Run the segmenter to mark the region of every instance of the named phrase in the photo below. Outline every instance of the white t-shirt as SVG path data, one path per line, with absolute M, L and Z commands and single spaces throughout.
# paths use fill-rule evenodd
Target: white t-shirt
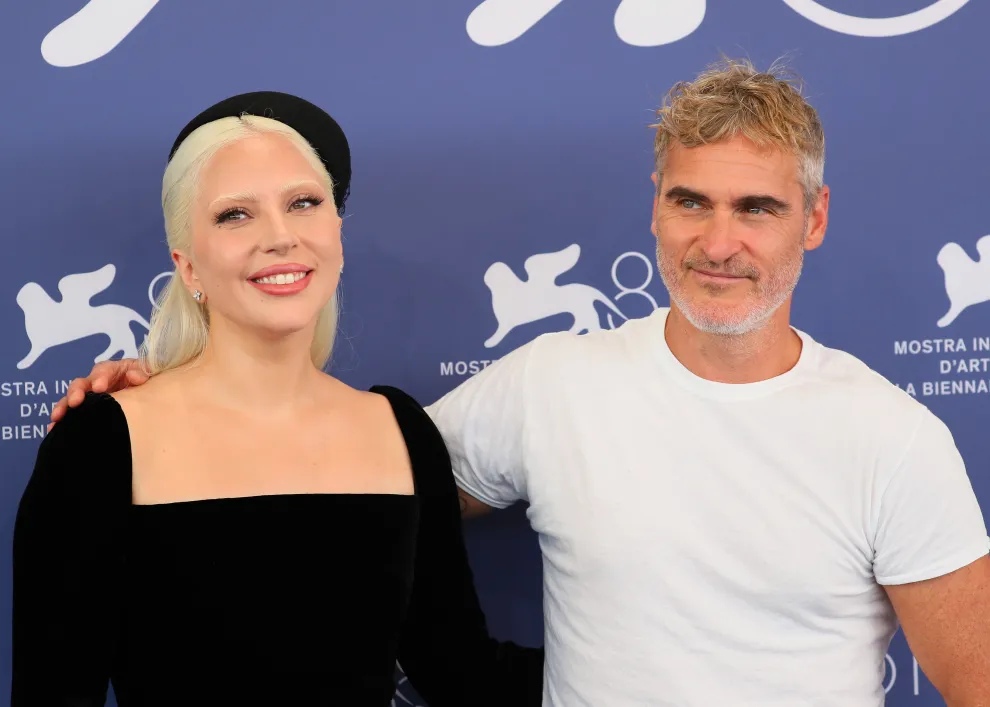
M 986 526 L 962 461 L 947 427 L 924 407 L 849 354 L 821 346 L 802 331 L 803 351 L 795 368 L 769 381 L 740 385 L 714 383 L 691 374 L 671 353 L 664 338 L 665 308 L 647 318 L 629 321 L 616 331 L 544 335 L 490 365 L 429 408 L 449 447 L 459 485 L 478 499 L 498 509 L 524 499 L 543 553 L 546 666 L 544 705 L 556 707 L 635 707 L 796 706 L 877 707 L 883 704 L 884 656 L 898 623 L 882 586 L 929 579 L 963 567 L 989 552 Z

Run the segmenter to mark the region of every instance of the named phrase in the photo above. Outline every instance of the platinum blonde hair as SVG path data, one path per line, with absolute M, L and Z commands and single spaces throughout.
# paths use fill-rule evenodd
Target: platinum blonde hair
M 200 173 L 220 149 L 237 141 L 260 134 L 273 133 L 285 137 L 297 148 L 310 165 L 324 181 L 329 201 L 333 204 L 333 186 L 332 179 L 314 149 L 297 131 L 281 122 L 258 116 L 245 115 L 238 117 L 226 117 L 199 127 L 185 139 L 170 161 L 164 173 L 162 187 L 162 204 L 168 248 L 189 254 L 191 249 L 191 209 L 198 190 Z M 197 302 L 186 288 L 180 276 L 174 271 L 171 279 L 159 296 L 142 353 L 144 368 L 151 376 L 178 367 L 200 356 L 206 348 L 210 327 L 208 307 Z M 338 318 L 337 296 L 336 292 L 319 313 L 311 348 L 312 363 L 322 370 L 328 362 L 332 351 Z

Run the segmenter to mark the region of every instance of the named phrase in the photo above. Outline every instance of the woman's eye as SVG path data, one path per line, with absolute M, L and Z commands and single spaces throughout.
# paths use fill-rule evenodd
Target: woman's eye
M 232 208 L 221 212 L 215 216 L 215 223 L 219 224 L 227 222 L 243 220 L 241 219 L 247 216 L 242 209 L 236 208 Z
M 315 207 L 321 204 L 323 200 L 317 197 L 303 197 L 294 201 L 290 207 L 290 210 L 302 210 L 302 209 Z

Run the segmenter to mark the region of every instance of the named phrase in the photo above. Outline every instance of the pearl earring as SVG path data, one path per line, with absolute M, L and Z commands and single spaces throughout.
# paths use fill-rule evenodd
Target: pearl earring
M 198 302 L 200 302 L 202 298 L 202 293 L 198 290 L 194 290 L 192 295 L 194 299 Z

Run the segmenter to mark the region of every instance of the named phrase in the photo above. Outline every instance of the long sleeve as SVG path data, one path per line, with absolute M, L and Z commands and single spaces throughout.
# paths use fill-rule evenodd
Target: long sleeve
M 87 707 L 105 704 L 114 653 L 115 598 L 122 559 L 118 548 L 130 493 L 129 443 L 125 426 L 121 440 L 121 413 L 110 397 L 91 396 L 78 408 L 70 411 L 41 443 L 35 467 L 21 499 L 16 517 L 13 546 L 12 707 Z
M 420 518 L 417 538 L 414 582 L 399 648 L 399 663 L 415 689 L 431 707 L 540 707 L 543 697 L 544 650 L 495 640 L 489 633 L 475 588 L 462 531 L 459 501 L 447 451 L 436 427 L 417 402 L 395 389 L 379 389 L 391 398 L 405 431 L 416 480 L 416 492 L 420 499 Z

